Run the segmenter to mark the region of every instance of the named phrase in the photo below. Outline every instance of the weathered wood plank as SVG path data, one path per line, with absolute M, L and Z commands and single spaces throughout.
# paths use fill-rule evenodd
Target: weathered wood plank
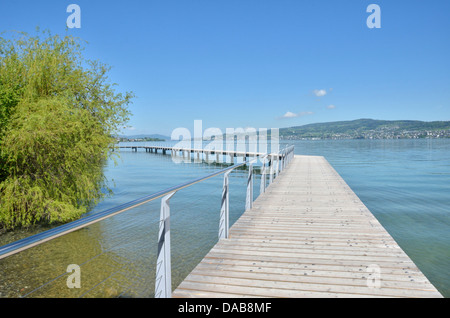
M 173 293 L 175 297 L 290 297 L 442 297 L 434 287 L 344 181 L 323 157 L 307 156 L 295 156 L 293 161 L 255 201 L 252 209 L 245 212 L 230 230 L 230 239 L 219 241 Z
M 357 267 L 352 268 L 348 267 L 344 268 L 337 266 L 314 266 L 314 269 L 309 269 L 311 264 L 306 265 L 304 264 L 293 265 L 267 262 L 261 263 L 240 261 L 232 260 L 214 261 L 214 259 L 208 259 L 198 265 L 197 269 L 213 269 L 223 271 L 237 271 L 263 273 L 267 273 L 287 275 L 299 275 L 315 277 L 365 279 L 369 278 L 371 273 L 367 271 L 367 268 Z M 419 271 L 407 273 L 403 270 L 401 271 L 395 271 L 383 272 L 383 282 L 415 282 L 422 282 L 428 284 L 428 281 Z
M 279 289 L 249 286 L 242 286 L 238 285 L 234 286 L 226 284 L 215 283 L 211 284 L 207 284 L 203 282 L 193 282 L 186 280 L 179 286 L 172 296 L 177 297 L 208 297 L 208 292 L 220 291 L 224 293 L 229 293 L 233 295 L 242 294 L 248 295 L 249 297 L 280 298 L 327 298 L 342 298 L 353 297 L 357 298 L 368 297 L 381 297 L 383 296 L 366 295 L 362 295 L 347 293 L 341 293 L 315 292 L 290 289 Z M 201 296 L 197 296 L 202 292 L 206 293 Z M 183 296 L 178 296 L 180 292 Z
M 359 277 L 341 277 L 322 275 L 315 275 L 315 272 L 310 275 L 305 275 L 300 273 L 296 274 L 293 272 L 256 271 L 253 269 L 238 267 L 229 268 L 231 267 L 214 267 L 201 264 L 192 273 L 192 275 L 199 275 L 227 277 L 235 278 L 256 279 L 270 281 L 290 282 L 303 284 L 305 283 L 331 285 L 352 286 L 367 287 L 367 281 L 371 279 L 370 273 L 364 273 Z M 421 290 L 430 290 L 426 280 L 416 281 L 403 281 L 387 280 L 385 279 L 380 282 L 380 288 L 402 289 Z
M 401 289 L 385 288 L 381 287 L 377 288 L 365 286 L 359 286 L 332 284 L 318 284 L 302 282 L 300 283 L 283 280 L 270 280 L 258 279 L 255 277 L 251 279 L 247 278 L 234 278 L 231 274 L 223 277 L 218 274 L 211 276 L 204 274 L 204 273 L 200 275 L 193 273 L 186 278 L 186 281 L 208 284 L 219 284 L 226 285 L 233 287 L 243 286 L 248 287 L 268 289 L 282 291 L 314 292 L 339 294 L 339 293 L 365 296 L 374 295 L 372 296 L 391 297 L 417 297 L 422 298 L 429 297 L 433 297 L 433 290 L 421 290 Z
M 209 257 L 205 257 L 203 261 L 198 266 L 202 264 L 214 264 L 217 266 L 221 265 L 242 266 L 251 266 L 256 270 L 270 269 L 295 270 L 300 270 L 306 273 L 310 273 L 324 271 L 331 272 L 338 276 L 346 275 L 359 275 L 367 273 L 368 266 L 354 265 L 352 266 L 347 264 L 343 266 L 340 264 L 323 264 L 305 261 L 300 263 L 292 263 L 274 262 L 254 259 L 250 260 L 240 259 L 241 260 L 224 258 L 218 259 Z M 428 281 L 417 268 L 383 268 L 383 279 L 385 274 L 388 275 L 386 279 L 393 280 L 393 276 L 397 280 L 423 279 L 423 280 Z

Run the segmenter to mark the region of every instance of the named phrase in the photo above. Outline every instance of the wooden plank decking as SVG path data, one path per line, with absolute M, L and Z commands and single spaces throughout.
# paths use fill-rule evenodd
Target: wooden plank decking
M 443 297 L 439 293 L 337 173 L 323 157 L 307 156 L 295 156 L 290 164 L 269 187 L 265 193 L 255 200 L 253 208 L 243 214 L 230 230 L 230 237 L 219 241 L 173 293 L 173 297 L 378 297 Z

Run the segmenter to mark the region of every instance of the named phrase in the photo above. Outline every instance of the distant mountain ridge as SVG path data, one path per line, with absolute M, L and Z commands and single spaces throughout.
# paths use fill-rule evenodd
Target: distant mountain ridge
M 329 122 L 325 123 L 317 123 L 279 129 L 280 138 L 285 139 L 389 139 L 412 138 L 450 138 L 450 121 L 433 121 L 429 122 L 414 120 L 385 120 L 363 119 L 356 119 L 358 120 Z

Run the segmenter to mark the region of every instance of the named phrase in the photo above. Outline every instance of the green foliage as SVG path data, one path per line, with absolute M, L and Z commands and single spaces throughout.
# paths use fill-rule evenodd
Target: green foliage
M 69 36 L 63 38 L 46 33 L 43 39 L 38 36 L 33 37 L 23 34 L 12 40 L 0 39 L 0 226 L 9 229 L 19 226 L 28 226 L 37 222 L 66 222 L 77 218 L 103 197 L 106 186 L 102 170 L 103 165 L 109 154 L 109 148 L 114 146 L 114 138 L 110 137 L 128 120 L 129 113 L 127 107 L 133 97 L 131 93 L 122 94 L 114 92 L 114 85 L 108 83 L 107 73 L 109 68 L 99 62 L 82 59 L 80 42 Z

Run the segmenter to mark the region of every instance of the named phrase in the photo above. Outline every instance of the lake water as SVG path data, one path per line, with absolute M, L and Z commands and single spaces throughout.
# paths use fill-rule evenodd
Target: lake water
M 446 297 L 450 297 L 450 139 L 428 139 L 410 140 L 351 140 L 329 141 L 304 141 L 296 142 L 295 153 L 300 154 L 324 156 L 408 255 L 440 292 Z
M 450 297 L 450 139 L 423 139 L 419 140 L 364 140 L 296 141 L 288 144 L 295 144 L 295 154 L 324 156 L 427 277 L 445 297 Z M 0 261 L 0 297 L 152 297 L 154 289 L 160 200 L 157 200 L 25 251 Z M 171 213 L 171 226 L 173 286 L 177 286 L 217 241 L 223 175 L 221 175 L 177 192 L 170 201 Z M 200 163 L 174 163 L 171 156 L 141 151 L 121 150 L 121 158 L 115 166 L 111 160 L 105 168 L 105 173 L 111 185 L 114 195 L 104 200 L 89 213 L 95 213 L 221 169 L 223 165 Z M 247 171 L 240 169 L 230 174 L 230 224 L 234 223 L 244 211 Z M 81 289 L 68 289 L 67 284 L 67 266 L 75 263 L 81 268 Z M 18 232 L 0 237 L 1 245 L 31 233 Z M 259 175 L 255 181 L 255 199 L 259 193 Z

